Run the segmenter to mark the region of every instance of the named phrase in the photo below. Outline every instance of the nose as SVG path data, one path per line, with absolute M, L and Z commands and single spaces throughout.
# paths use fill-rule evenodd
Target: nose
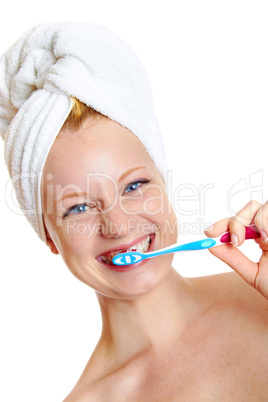
M 101 230 L 101 234 L 106 238 L 117 238 L 126 236 L 129 232 L 131 228 L 130 229 L 131 222 L 135 217 L 129 215 L 122 209 L 118 203 L 110 210 L 101 212 L 102 221 Z

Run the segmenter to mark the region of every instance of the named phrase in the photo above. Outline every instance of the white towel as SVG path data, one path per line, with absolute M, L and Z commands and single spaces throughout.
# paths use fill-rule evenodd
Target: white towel
M 82 23 L 39 24 L 25 33 L 0 59 L 0 132 L 5 144 L 5 160 L 14 185 L 19 203 L 24 213 L 42 240 L 47 241 L 42 216 L 40 181 L 43 167 L 49 151 L 71 109 L 71 95 L 77 99 L 130 130 L 140 139 L 165 180 L 166 165 L 162 138 L 154 111 L 149 81 L 141 64 L 130 48 L 117 36 L 105 28 L 94 24 Z

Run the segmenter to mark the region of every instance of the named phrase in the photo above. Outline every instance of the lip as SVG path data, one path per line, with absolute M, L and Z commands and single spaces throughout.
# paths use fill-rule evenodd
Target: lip
M 96 257 L 96 259 L 97 259 L 103 255 L 106 255 L 112 252 L 122 251 L 126 250 L 130 248 L 134 245 L 140 242 L 148 236 L 152 236 L 151 237 L 155 234 L 151 233 L 149 233 L 147 234 L 142 236 L 130 242 L 119 246 L 115 248 L 111 248 L 103 252 Z
M 111 252 L 121 252 L 130 248 L 134 245 L 140 242 L 148 236 L 152 237 L 151 238 L 151 243 L 149 248 L 147 252 L 155 250 L 154 249 L 154 245 L 155 233 L 149 233 L 134 240 L 126 244 L 121 245 L 115 248 L 111 248 L 100 254 L 96 257 L 96 260 L 108 269 L 121 272 L 129 271 L 134 268 L 138 266 L 142 265 L 148 261 L 144 260 L 138 263 L 124 266 L 106 264 L 102 261 L 100 257 L 110 253 Z

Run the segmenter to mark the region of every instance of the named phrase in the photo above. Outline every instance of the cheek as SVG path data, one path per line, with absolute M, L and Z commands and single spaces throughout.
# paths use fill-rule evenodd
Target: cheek
M 166 211 L 165 213 L 161 215 L 160 222 L 157 222 L 159 225 L 161 231 L 165 238 L 169 244 L 172 244 L 177 242 L 178 232 L 178 225 L 177 218 L 173 209 L 170 203 L 168 201 Z
M 80 234 L 78 228 L 76 233 L 70 233 L 69 235 L 65 233 L 58 233 L 55 240 L 57 243 L 57 247 L 60 254 L 66 265 L 70 271 L 75 277 L 83 282 L 87 283 L 87 279 L 90 266 L 92 265 L 94 256 L 91 251 L 95 249 L 95 245 L 93 239 L 88 237 L 88 233 L 82 233 L 82 227 Z
M 141 193 L 137 193 L 135 197 L 119 198 L 118 206 L 121 212 L 125 214 L 130 216 L 134 215 L 141 214 L 143 210 L 143 194 Z
M 148 215 L 156 218 L 169 220 L 173 221 L 175 219 L 175 215 L 172 207 L 168 199 L 165 189 L 159 186 L 152 186 L 146 193 L 143 202 L 143 212 Z
M 89 224 L 84 222 L 75 222 L 71 220 L 57 222 L 55 221 L 51 222 L 47 222 L 47 229 L 51 238 L 55 245 L 58 251 L 68 266 L 70 261 L 74 258 L 76 259 L 80 257 L 81 258 L 86 252 L 88 242 L 89 244 L 91 232 L 89 232 Z
M 143 201 L 143 212 L 145 217 L 155 223 L 166 239 L 169 244 L 175 243 L 177 240 L 178 231 L 177 224 L 177 219 L 175 213 L 169 200 L 164 189 L 160 187 L 151 188 L 151 190 L 147 194 Z
M 133 197 L 122 198 L 120 201 L 120 207 L 123 212 L 130 214 L 141 214 L 149 216 L 155 216 L 159 214 L 164 214 L 172 212 L 167 199 L 166 193 L 163 187 L 155 184 L 146 186 L 145 190 L 141 190 L 137 191 Z
M 150 215 L 165 214 L 166 212 L 166 203 L 164 191 L 158 188 L 153 188 L 149 191 L 148 191 L 145 197 L 143 204 L 143 209 L 144 213 Z
M 171 243 L 177 243 L 178 231 L 177 219 L 175 214 L 173 210 L 172 209 L 172 213 L 169 216 L 168 222 L 169 222 L 166 229 L 166 235 L 170 236 L 171 240 Z

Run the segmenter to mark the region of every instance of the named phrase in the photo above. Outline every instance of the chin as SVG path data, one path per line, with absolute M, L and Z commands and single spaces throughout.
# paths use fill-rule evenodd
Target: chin
M 107 297 L 132 300 L 150 293 L 158 288 L 167 278 L 172 266 L 173 255 L 164 255 L 158 257 L 146 260 L 139 264 L 135 264 L 138 266 L 134 269 L 127 272 L 121 273 L 119 281 L 113 281 L 114 285 L 116 284 L 116 289 L 111 287 L 108 291 L 102 291 L 98 290 L 96 291 Z

